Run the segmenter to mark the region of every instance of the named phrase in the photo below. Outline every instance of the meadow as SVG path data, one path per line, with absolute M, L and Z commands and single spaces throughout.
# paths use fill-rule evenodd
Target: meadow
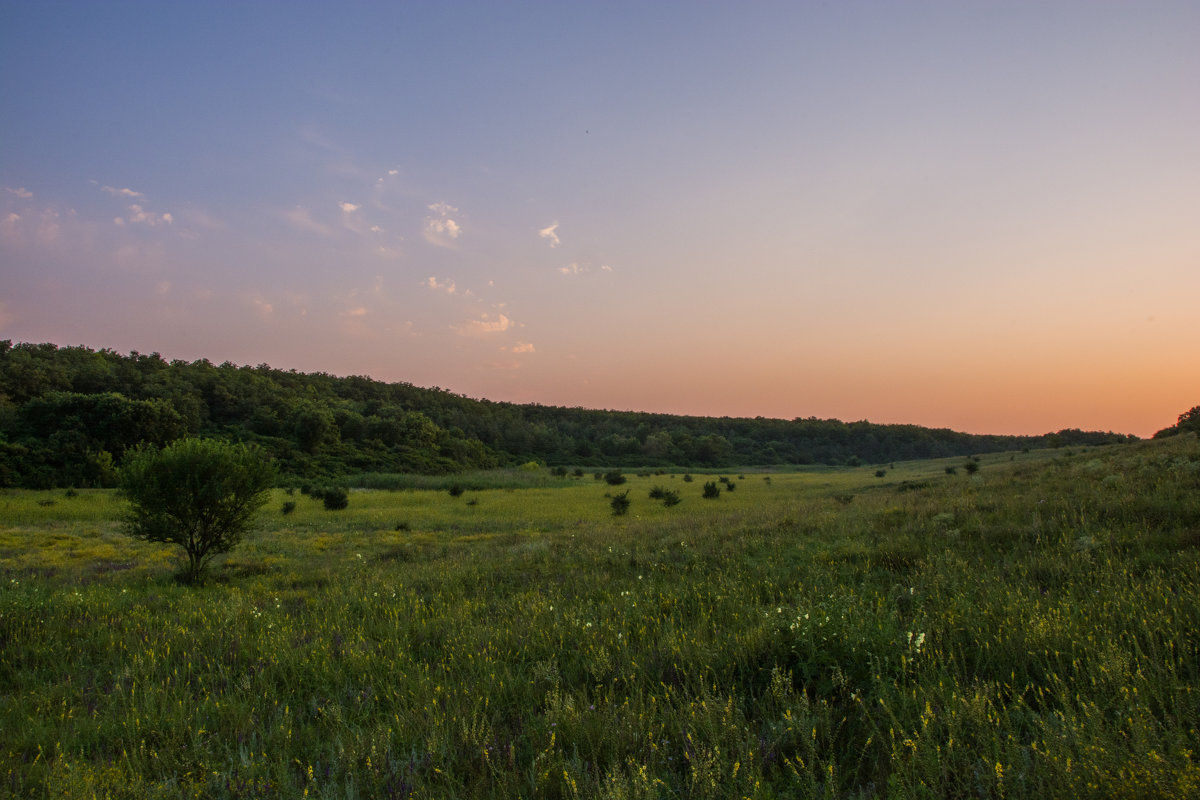
M 848 798 L 1197 797 L 1200 783 L 1200 440 L 1190 434 L 1148 442 L 983 456 L 969 472 L 962 458 L 778 473 L 725 471 L 733 489 L 703 500 L 702 487 L 718 475 L 633 474 L 618 488 L 593 478 L 493 474 L 464 477 L 459 497 L 432 483 L 351 492 L 349 509 L 333 512 L 298 492 L 275 491 L 256 528 L 197 588 L 175 581 L 180 553 L 121 535 L 122 500 L 108 490 L 0 491 L 0 796 L 92 798 Z M 678 492 L 683 501 L 671 508 L 648 497 L 655 486 Z M 629 513 L 614 516 L 608 496 L 629 490 Z

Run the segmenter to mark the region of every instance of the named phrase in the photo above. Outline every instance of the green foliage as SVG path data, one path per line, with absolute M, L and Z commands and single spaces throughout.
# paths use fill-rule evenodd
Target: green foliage
M 343 487 L 323 487 L 311 490 L 310 494 L 316 499 L 321 499 L 323 506 L 326 510 L 343 510 L 347 508 L 349 504 L 349 494 L 347 489 Z
M 631 502 L 628 497 L 629 490 L 626 491 L 611 498 L 610 506 L 614 515 L 619 516 L 626 514 L 630 508 Z
M 437 490 L 361 493 L 350 511 L 334 516 L 304 502 L 287 518 L 272 514 L 219 566 L 205 591 L 187 591 L 170 580 L 169 552 L 116 534 L 122 505 L 107 491 L 0 493 L 0 733 L 0 777 L 5 797 L 550 797 L 796 797 L 1185 798 L 1198 796 L 1200 739 L 1200 440 L 1182 435 L 1150 443 L 1094 449 L 1077 461 L 1037 453 L 992 463 L 971 481 L 950 480 L 942 462 L 898 463 L 893 478 L 929 486 L 904 494 L 881 490 L 869 471 L 825 469 L 772 474 L 773 488 L 756 479 L 718 503 L 668 510 L 651 503 L 617 519 L 592 482 L 487 490 L 477 511 Z M 654 479 L 629 478 L 629 497 L 652 488 Z M 855 496 L 852 506 L 832 502 L 834 492 Z
M 968 474 L 975 474 L 979 469 L 979 463 L 973 460 L 967 460 L 963 465 L 963 467 Z
M 295 511 L 296 507 L 296 502 L 288 500 L 284 502 L 281 508 L 281 513 L 285 515 L 290 514 Z
M 606 472 L 603 477 L 606 483 L 613 486 L 621 485 L 627 482 L 627 478 L 618 470 L 611 470 L 613 471 Z
M 712 499 L 719 498 L 721 491 L 717 483 L 715 482 L 706 482 L 703 487 L 702 496 L 705 499 Z
M 249 447 L 202 439 L 184 439 L 160 449 L 148 446 L 134 451 L 120 474 L 120 489 L 131 505 L 125 523 L 125 531 L 132 537 L 152 542 L 175 544 L 183 548 L 188 558 L 184 576 L 189 581 L 199 580 L 212 556 L 227 552 L 242 539 L 254 515 L 267 501 L 267 492 L 275 475 L 274 468 L 263 454 Z
M 402 383 L 387 384 L 366 378 L 297 373 L 272 368 L 164 360 L 161 356 L 0 341 L 0 484 L 36 488 L 103 485 L 112 478 L 102 462 L 104 452 L 119 466 L 127 448 L 142 442 L 162 444 L 184 435 L 257 443 L 274 457 L 282 473 L 297 480 L 344 482 L 347 476 L 372 473 L 444 475 L 505 465 L 584 464 L 591 470 L 617 468 L 716 468 L 750 464 L 807 464 L 876 463 L 1045 446 L 1050 439 L 1077 447 L 1129 440 L 1119 434 L 1065 430 L 1046 437 L 976 436 L 945 430 L 810 418 L 790 420 L 709 418 L 486 402 Z

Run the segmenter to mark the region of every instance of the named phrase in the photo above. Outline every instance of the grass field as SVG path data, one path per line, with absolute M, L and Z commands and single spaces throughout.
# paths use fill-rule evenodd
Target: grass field
M 461 497 L 433 489 L 352 491 L 349 509 L 332 513 L 305 496 L 276 491 L 259 527 L 196 588 L 174 581 L 179 553 L 120 535 L 121 500 L 106 491 L 0 492 L 0 797 L 396 798 L 1197 797 L 1200 787 L 1200 441 L 1187 437 L 1082 450 L 988 455 L 970 475 L 960 459 L 776 474 L 726 472 L 736 488 L 711 501 L 700 497 L 707 475 L 632 475 L 618 488 L 592 478 L 472 477 Z M 614 517 L 606 495 L 629 489 L 630 513 Z M 669 508 L 647 496 L 655 486 L 678 491 L 683 502 Z

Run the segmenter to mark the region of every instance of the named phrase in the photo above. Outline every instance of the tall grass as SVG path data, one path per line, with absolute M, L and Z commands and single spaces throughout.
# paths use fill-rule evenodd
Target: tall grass
M 123 538 L 115 527 L 120 505 L 110 494 L 7 493 L 0 498 L 0 793 L 20 797 L 964 797 L 1186 797 L 1200 794 L 1200 445 L 1193 436 L 1066 453 L 984 457 L 977 475 L 946 475 L 946 461 L 897 464 L 881 481 L 873 469 L 748 476 L 715 500 L 701 500 L 701 481 L 629 476 L 630 514 L 613 517 L 602 481 L 564 479 L 531 488 L 472 488 L 459 498 L 440 490 L 356 491 L 342 513 L 295 494 L 293 514 L 272 513 L 201 589 L 178 585 L 171 551 Z M 684 502 L 669 509 L 647 497 L 655 485 L 679 491 Z

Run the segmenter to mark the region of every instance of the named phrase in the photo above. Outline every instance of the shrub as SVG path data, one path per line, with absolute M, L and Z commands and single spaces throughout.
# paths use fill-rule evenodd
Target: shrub
M 182 576 L 190 582 L 199 580 L 212 557 L 228 551 L 241 540 L 255 513 L 268 501 L 268 490 L 275 477 L 275 470 L 265 454 L 256 448 L 213 440 L 181 439 L 160 450 L 151 446 L 133 450 L 120 474 L 120 491 L 131 503 L 125 519 L 125 533 L 139 540 L 180 545 L 189 559 Z
M 618 495 L 613 496 L 610 503 L 614 516 L 620 516 L 627 513 L 631 502 L 628 498 L 628 489 L 626 491 Z
M 566 477 L 568 473 L 566 467 L 562 466 L 556 466 L 551 470 L 551 474 L 556 477 Z
M 669 490 L 664 492 L 662 499 L 664 506 L 671 507 L 680 503 L 681 499 L 678 492 Z
M 879 469 L 875 471 L 875 477 L 880 478 L 885 477 L 887 471 L 883 469 Z
M 663 498 L 666 492 L 664 488 L 659 486 L 655 486 L 650 490 L 649 494 L 649 498 L 659 500 Z
M 585 474 L 583 468 L 575 468 L 573 472 L 574 477 L 578 478 L 582 478 Z
M 702 497 L 706 499 L 712 499 L 720 497 L 720 489 L 716 482 L 705 482 L 703 489 Z
M 296 507 L 296 503 L 293 501 L 287 501 L 282 504 L 281 511 L 282 515 L 287 515 L 293 512 Z
M 954 466 L 945 466 L 945 473 L 949 475 L 953 475 L 957 474 L 957 468 Z
M 325 510 L 342 510 L 348 507 L 349 503 L 348 490 L 341 487 L 325 487 L 320 489 L 314 489 L 311 496 L 322 499 Z
M 604 479 L 606 483 L 614 486 L 624 484 L 627 480 L 625 476 L 618 470 L 613 470 L 604 474 Z
M 686 482 L 692 482 L 693 478 L 691 474 L 685 474 L 683 477 L 683 481 Z
M 323 500 L 325 510 L 342 510 L 348 507 L 349 503 L 348 491 L 343 488 L 331 488 L 324 493 Z
M 973 460 L 969 460 L 964 464 L 964 468 L 968 474 L 975 474 L 979 468 L 979 464 Z
M 465 492 L 464 487 L 460 484 L 456 483 L 449 487 L 448 492 L 451 497 L 457 497 L 461 496 Z

